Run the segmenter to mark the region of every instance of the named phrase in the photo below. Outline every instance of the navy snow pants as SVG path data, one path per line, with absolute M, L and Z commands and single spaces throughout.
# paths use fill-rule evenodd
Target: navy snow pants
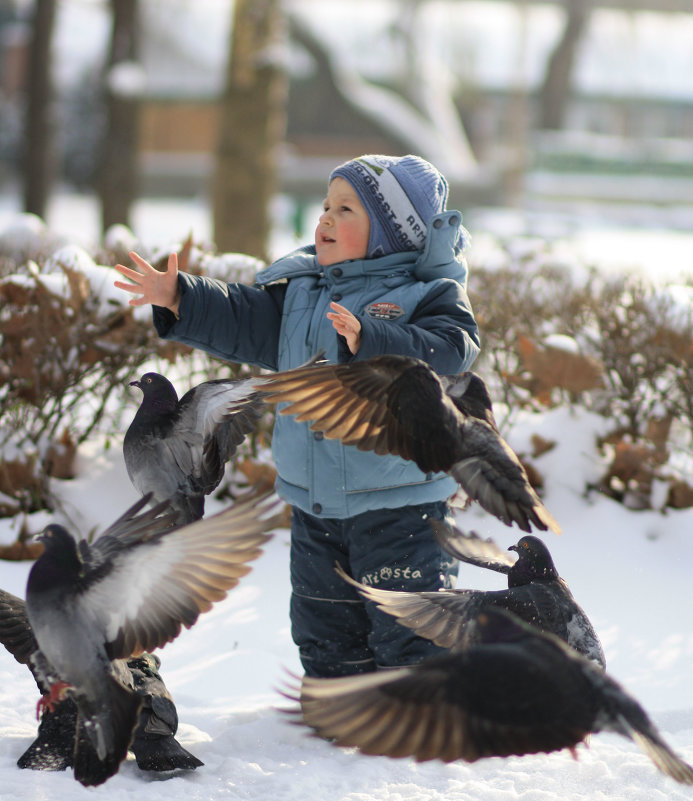
M 393 617 L 378 610 L 372 602 L 365 602 L 355 589 L 342 580 L 333 569 L 337 561 L 355 580 L 385 589 L 412 591 L 433 591 L 454 586 L 458 563 L 437 545 L 428 522 L 430 517 L 452 521 L 446 502 L 441 502 L 372 511 L 347 519 L 318 518 L 294 507 L 292 511 L 291 538 L 291 570 L 292 592 L 290 612 L 293 638 L 297 646 L 306 675 L 320 677 L 347 675 L 416 663 L 443 650 L 402 625 Z

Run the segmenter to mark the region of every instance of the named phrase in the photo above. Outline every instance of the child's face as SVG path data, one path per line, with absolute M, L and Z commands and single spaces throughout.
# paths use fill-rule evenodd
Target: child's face
M 335 177 L 329 184 L 327 195 L 323 206 L 324 210 L 319 219 L 315 234 L 315 244 L 318 263 L 327 266 L 351 259 L 361 259 L 366 257 L 370 230 L 370 221 L 366 210 L 349 182 L 342 177 Z

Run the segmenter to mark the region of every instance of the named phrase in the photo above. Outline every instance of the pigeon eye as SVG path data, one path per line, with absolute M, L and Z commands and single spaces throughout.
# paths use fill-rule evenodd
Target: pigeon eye
M 152 383 L 152 379 L 149 377 L 147 378 L 145 378 L 145 382 L 148 383 Z

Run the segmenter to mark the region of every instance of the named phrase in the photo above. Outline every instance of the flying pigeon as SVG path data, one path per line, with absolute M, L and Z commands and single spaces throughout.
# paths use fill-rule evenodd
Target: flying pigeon
M 127 662 L 130 678 L 129 684 L 142 699 L 143 703 L 131 748 L 141 769 L 163 771 L 178 769 L 193 769 L 204 764 L 179 744 L 175 737 L 178 722 L 175 705 L 158 671 L 160 661 L 156 655 L 145 653 Z M 18 767 L 38 770 L 63 770 L 72 766 L 77 719 L 77 706 L 72 698 L 67 697 L 57 703 L 53 712 L 45 710 L 39 726 L 38 735 L 17 761 Z M 0 641 L 18 662 L 31 668 L 31 657 L 38 649 L 27 615 L 25 601 L 0 589 Z M 41 693 L 49 691 L 32 671 Z M 89 740 L 83 738 L 80 748 L 90 748 Z
M 633 740 L 663 773 L 684 784 L 693 785 L 693 768 L 671 750 L 639 703 L 611 677 L 552 634 L 540 632 L 505 610 L 490 607 L 478 617 L 480 641 L 464 651 L 443 654 L 397 670 L 326 679 L 304 677 L 300 687 L 289 687 L 283 694 L 301 705 L 287 711 L 297 723 L 305 723 L 319 736 L 333 740 L 338 746 L 357 747 L 363 754 L 431 760 L 472 762 L 485 757 L 546 753 L 575 747 L 592 733 L 613 732 Z
M 462 561 L 505 573 L 508 577 L 508 589 L 489 591 L 466 589 L 443 590 L 436 592 L 407 592 L 386 590 L 356 582 L 338 566 L 336 571 L 357 589 L 364 598 L 374 602 L 380 610 L 397 618 L 399 622 L 440 646 L 454 650 L 462 650 L 475 641 L 478 635 L 476 621 L 480 613 L 491 607 L 499 607 L 510 611 L 526 622 L 543 631 L 551 632 L 587 658 L 604 668 L 606 663 L 600 640 L 586 614 L 575 600 L 567 584 L 559 575 L 546 545 L 534 535 L 525 535 L 507 550 L 517 552 L 517 558 L 503 551 L 491 540 L 482 540 L 473 531 L 468 534 L 437 520 L 430 520 L 437 541 L 446 552 Z
M 253 390 L 251 379 L 220 379 L 204 382 L 188 390 L 179 401 L 175 388 L 167 378 L 155 372 L 149 372 L 129 384 L 142 390 L 142 401 L 124 437 L 123 452 L 129 478 L 140 494 L 151 493 L 153 503 L 169 500 L 179 514 L 178 523 L 188 523 L 201 518 L 204 512 L 205 496 L 214 491 L 223 478 L 226 464 L 248 433 L 255 429 L 263 409 L 263 403 L 258 393 Z
M 50 689 L 39 704 L 49 709 L 68 693 L 74 698 L 78 708 L 73 765 L 75 778 L 85 785 L 100 784 L 116 772 L 127 751 L 142 710 L 142 697 L 131 689 L 132 675 L 123 661 L 162 646 L 179 635 L 182 626 L 191 627 L 199 616 L 227 594 L 250 569 L 248 563 L 258 557 L 271 535 L 267 532 L 281 522 L 277 515 L 271 516 L 275 503 L 267 492 L 206 519 L 178 528 L 170 528 L 175 513 L 163 514 L 165 503 L 139 513 L 150 499 L 145 495 L 90 545 L 84 539 L 77 542 L 63 526 L 52 523 L 38 537 L 46 548 L 30 570 L 26 594 L 26 611 L 38 648 L 31 656 L 31 666 L 41 685 Z M 86 738 L 91 748 L 80 747 Z
M 560 533 L 560 527 L 536 494 L 519 459 L 498 431 L 493 415 L 490 396 L 483 380 L 473 372 L 464 372 L 456 376 L 439 376 L 424 361 L 410 357 L 390 354 L 344 364 L 301 367 L 256 379 L 256 387 L 266 393 L 266 402 L 289 404 L 280 410 L 280 414 L 294 414 L 298 421 L 310 421 L 312 430 L 322 431 L 327 438 L 381 454 L 393 454 L 415 462 L 424 473 L 446 471 L 457 481 L 470 498 L 508 525 L 516 524 L 522 531 L 531 532 L 532 528 Z

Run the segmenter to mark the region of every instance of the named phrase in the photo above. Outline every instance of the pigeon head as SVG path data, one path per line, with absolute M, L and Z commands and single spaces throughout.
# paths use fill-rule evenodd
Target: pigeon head
M 142 406 L 154 408 L 158 411 L 173 411 L 177 408 L 178 398 L 177 393 L 171 382 L 163 376 L 154 372 L 145 373 L 139 380 L 130 382 L 130 386 L 136 386 L 142 391 L 143 395 Z
M 76 575 L 81 571 L 82 562 L 75 540 L 64 527 L 58 524 L 50 524 L 34 538 L 44 545 L 44 552 L 36 561 L 30 572 L 27 589 L 46 590 L 65 581 L 66 577 Z
M 515 545 L 511 545 L 508 549 L 515 551 L 518 555 L 518 559 L 509 571 L 509 586 L 520 586 L 535 580 L 554 580 L 559 578 L 551 556 L 543 541 L 533 535 L 525 535 Z

